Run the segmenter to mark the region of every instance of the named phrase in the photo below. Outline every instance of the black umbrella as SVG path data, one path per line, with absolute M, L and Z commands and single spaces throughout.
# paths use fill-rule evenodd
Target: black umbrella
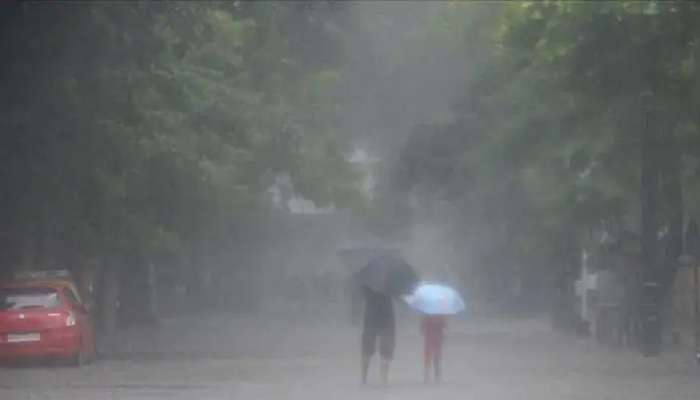
M 336 253 L 342 262 L 344 266 L 354 274 L 366 266 L 374 258 L 383 254 L 396 255 L 398 256 L 398 251 L 394 249 L 384 247 L 360 246 L 358 247 L 350 247 L 337 250 Z
M 347 293 L 351 306 L 350 312 L 353 323 L 357 323 L 362 313 L 361 309 L 362 303 L 362 289 L 365 284 L 360 280 L 366 278 L 366 273 L 360 276 L 360 272 L 366 267 L 373 258 L 383 254 L 387 254 L 398 255 L 398 251 L 392 248 L 370 245 L 360 246 L 348 247 L 337 250 L 337 254 L 343 265 L 347 268 L 351 275 L 347 287 L 348 291 Z
M 393 296 L 399 296 L 411 293 L 418 282 L 418 277 L 415 269 L 399 256 L 388 254 L 381 254 L 372 258 L 367 265 L 356 273 L 355 276 L 359 283 L 373 291 Z

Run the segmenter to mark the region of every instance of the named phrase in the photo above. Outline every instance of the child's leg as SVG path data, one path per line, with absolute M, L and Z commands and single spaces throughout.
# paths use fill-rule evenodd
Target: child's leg
M 443 338 L 440 334 L 436 339 L 435 344 L 435 348 L 433 354 L 433 364 L 435 371 L 435 381 L 440 382 L 442 377 L 441 370 L 442 351 L 443 343 Z
M 435 354 L 435 345 L 433 336 L 430 332 L 426 332 L 425 336 L 424 345 L 424 379 L 426 382 L 430 382 L 430 376 L 432 371 Z
M 431 360 L 432 354 L 431 356 L 430 348 L 427 335 L 424 338 L 424 381 L 427 382 L 429 381 L 429 373 L 431 364 Z

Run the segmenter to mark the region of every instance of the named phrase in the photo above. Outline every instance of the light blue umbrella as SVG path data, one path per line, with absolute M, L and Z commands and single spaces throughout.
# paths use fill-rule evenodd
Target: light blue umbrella
M 454 289 L 448 286 L 442 284 L 425 282 L 416 286 L 414 292 L 410 295 L 403 297 L 410 307 L 425 314 L 436 315 L 451 315 L 464 311 L 465 307 L 465 303 L 459 293 Z

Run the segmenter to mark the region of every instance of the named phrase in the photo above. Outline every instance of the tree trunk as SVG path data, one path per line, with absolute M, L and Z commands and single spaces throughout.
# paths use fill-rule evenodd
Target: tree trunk
M 673 126 L 668 126 L 662 145 L 663 155 L 661 175 L 662 179 L 662 188 L 664 211 L 664 219 L 669 229 L 664 241 L 664 254 L 660 280 L 662 301 L 664 306 L 663 311 L 663 326 L 665 333 L 672 325 L 671 317 L 673 289 L 677 271 L 678 259 L 682 253 L 683 249 L 684 206 L 683 201 L 681 177 L 680 153 L 673 135 Z
M 156 268 L 153 262 L 148 262 L 146 266 L 147 270 L 147 285 L 148 291 L 147 296 L 148 318 L 157 321 L 159 318 L 158 297 L 158 293 L 157 289 L 158 287 L 157 274 Z
M 36 258 L 35 253 L 36 255 L 35 236 L 30 233 L 26 234 L 22 244 L 22 251 L 20 264 L 16 267 L 23 270 L 33 270 Z
M 104 265 L 100 267 L 99 288 L 99 311 L 100 321 L 99 326 L 105 335 L 109 335 L 115 332 L 117 327 L 117 320 L 119 304 L 118 305 L 119 293 L 119 272 L 115 265 Z
M 551 300 L 552 324 L 553 328 L 566 332 L 575 332 L 579 329 L 580 323 L 578 314 L 575 308 L 575 283 L 580 267 L 580 251 L 575 240 L 572 232 L 568 232 L 566 236 L 559 246 L 560 250 L 557 259 L 553 262 L 562 264 L 563 268 L 557 272 L 557 275 L 554 280 L 553 297 Z
M 663 280 L 666 287 L 674 281 L 678 257 L 682 254 L 683 238 L 683 232 L 684 208 L 682 191 L 680 165 L 679 167 L 677 158 L 672 163 L 665 178 L 665 202 L 668 213 L 669 230 L 665 246 L 667 263 L 665 270 L 666 273 Z
M 656 126 L 656 115 L 650 103 L 653 99 L 653 94 L 648 97 L 649 102 L 644 112 L 645 124 L 641 131 L 641 166 L 641 183 L 640 192 L 642 229 L 641 242 L 643 260 L 642 293 L 639 306 L 641 311 L 642 336 L 641 341 L 643 354 L 650 356 L 659 355 L 661 342 L 660 298 L 661 286 L 657 235 L 658 233 L 659 192 L 658 137 Z

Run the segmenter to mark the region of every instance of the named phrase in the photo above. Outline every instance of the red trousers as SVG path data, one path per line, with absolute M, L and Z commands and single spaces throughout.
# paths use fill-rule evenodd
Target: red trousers
M 432 364 L 438 366 L 440 363 L 442 352 L 443 338 L 444 336 L 442 331 L 435 331 L 431 332 L 427 330 L 424 335 L 424 362 L 426 367 L 430 367 Z
M 439 370 L 442 353 L 442 349 L 444 338 L 444 329 L 446 325 L 445 317 L 440 316 L 425 316 L 422 322 L 422 329 L 424 336 L 424 363 L 426 368 L 428 368 L 432 365 L 436 368 L 436 372 L 439 373 Z

